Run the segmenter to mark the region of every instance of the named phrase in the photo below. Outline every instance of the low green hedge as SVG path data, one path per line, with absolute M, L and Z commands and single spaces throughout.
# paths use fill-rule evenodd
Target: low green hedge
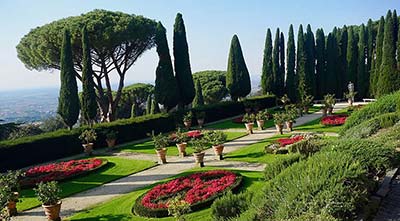
M 295 154 L 289 154 L 283 158 L 282 159 L 278 159 L 269 163 L 267 163 L 264 172 L 264 176 L 265 180 L 269 180 L 272 179 L 279 174 L 285 169 L 295 163 L 300 161 L 303 158 L 301 154 L 297 153 L 293 153 Z

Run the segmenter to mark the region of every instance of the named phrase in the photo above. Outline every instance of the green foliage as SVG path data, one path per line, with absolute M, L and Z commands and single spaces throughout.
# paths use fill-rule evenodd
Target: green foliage
M 368 63 L 368 45 L 367 47 L 368 41 L 367 43 L 368 39 L 367 31 L 363 23 L 360 27 L 359 33 L 358 34 L 359 38 L 358 43 L 358 49 L 357 80 L 357 84 L 356 86 L 359 93 L 359 98 L 364 98 L 368 96 L 369 86 L 369 78 Z
M 243 116 L 242 121 L 242 122 L 247 123 L 254 123 L 255 119 L 256 121 L 256 116 L 252 113 L 248 114 L 250 113 L 247 113 Z
M 265 110 L 259 111 L 256 115 L 256 120 L 262 120 L 267 121 L 269 119 L 270 115 L 267 109 Z
M 186 220 L 184 217 L 185 214 L 190 212 L 190 204 L 181 198 L 181 196 L 178 196 L 168 201 L 168 214 L 171 215 L 176 218 L 177 221 L 182 221 Z
M 273 72 L 272 55 L 273 46 L 272 45 L 272 40 L 271 31 L 268 27 L 267 31 L 265 43 L 264 53 L 263 58 L 263 62 L 261 80 L 261 86 L 263 94 L 269 94 L 273 92 L 274 84 Z
M 59 187 L 57 182 L 56 181 L 53 181 L 45 183 L 41 182 L 40 182 L 37 187 L 37 188 L 34 189 L 35 193 L 37 196 L 39 201 L 44 205 L 56 205 L 60 199 L 60 196 L 61 190 Z
M 57 115 L 53 117 L 50 117 L 44 120 L 40 126 L 40 129 L 44 131 L 42 132 L 50 132 L 55 131 L 61 129 L 65 129 L 66 127 L 66 126 L 63 121 L 61 117 Z
M 315 70 L 315 42 L 314 35 L 311 29 L 311 27 L 308 23 L 307 27 L 307 31 L 305 35 L 304 41 L 305 63 L 305 74 L 304 76 L 305 90 L 308 94 L 312 95 L 316 95 L 316 91 Z
M 349 27 L 348 32 L 347 54 L 347 70 L 346 75 L 347 73 L 347 79 L 346 77 L 347 82 L 351 82 L 355 84 L 353 85 L 358 85 L 356 77 L 357 75 L 358 52 L 357 41 L 354 31 L 353 27 Z
M 132 118 L 136 118 L 134 117 L 138 116 L 138 110 L 139 112 L 138 108 L 139 110 L 138 104 L 134 103 L 133 103 L 131 107 L 131 113 L 130 117 Z
M 151 106 L 150 114 L 155 114 L 160 113 L 160 110 L 158 102 L 154 99 L 156 98 L 152 99 Z
M 180 129 L 179 127 L 175 134 L 175 140 L 177 143 L 181 143 L 186 142 L 190 139 L 189 138 L 186 132 L 182 131 L 181 127 Z
M 193 117 L 193 115 L 192 111 L 190 111 L 186 113 L 183 117 L 183 122 L 191 122 Z
M 168 136 L 164 135 L 161 133 L 160 133 L 157 135 L 154 134 L 154 130 L 151 135 L 152 141 L 153 139 L 154 146 L 156 150 L 160 150 L 166 148 L 169 144 L 169 140 Z
M 196 138 L 191 140 L 190 143 L 194 150 L 194 153 L 200 153 L 204 151 L 202 150 L 208 149 L 208 147 L 210 144 L 208 139 L 203 137 L 199 138 Z
M 227 221 L 239 216 L 240 214 L 248 209 L 250 202 L 251 196 L 252 195 L 247 192 L 236 194 L 231 193 L 233 192 L 227 192 L 226 194 L 219 198 L 215 200 L 211 207 L 211 213 L 214 221 Z
M 32 124 L 24 124 L 26 125 L 21 125 L 19 126 L 9 134 L 7 139 L 14 140 L 20 138 L 32 136 L 41 134 L 43 131 L 38 125 Z
M 92 129 L 87 129 L 89 130 L 84 130 L 79 137 L 83 142 L 87 144 L 92 142 L 96 141 L 97 137 L 97 135 L 96 131 Z
M 161 104 L 168 110 L 169 110 L 176 106 L 178 102 L 179 97 L 179 93 L 178 84 L 173 72 L 173 69 L 166 36 L 166 30 L 159 21 L 157 25 L 156 42 L 158 46 L 157 51 L 159 58 L 159 62 L 156 70 L 155 91 L 155 99 Z
M 384 32 L 385 20 L 383 16 L 381 16 L 378 27 L 375 50 L 376 56 L 374 60 L 374 65 L 372 69 L 371 70 L 370 85 L 371 85 L 370 89 L 370 93 L 375 96 L 377 96 L 378 92 L 378 82 L 380 74 L 380 70 L 382 61 L 382 54 L 383 52 L 382 47 L 383 49 Z
M 279 88 L 280 93 L 278 94 L 283 95 L 287 93 L 285 90 L 285 72 L 286 68 L 285 63 L 285 41 L 283 32 L 281 32 L 280 35 L 279 47 L 280 63 L 279 70 L 280 68 L 280 74 L 278 79 L 277 80 L 277 88 Z
M 273 114 L 274 124 L 277 125 L 281 125 L 285 123 L 286 121 L 286 116 L 284 112 L 277 112 L 279 113 L 275 113 Z
M 189 56 L 188 45 L 186 37 L 185 25 L 182 16 L 182 14 L 178 13 L 175 19 L 174 29 L 173 44 L 175 75 L 177 81 L 180 94 L 180 103 L 186 105 L 190 104 L 193 100 L 195 96 L 195 90 L 191 70 Z
M 251 90 L 251 86 L 249 73 L 244 59 L 241 47 L 238 38 L 235 34 L 232 39 L 229 53 L 227 73 L 226 80 L 226 85 L 229 92 L 231 96 L 232 100 L 236 101 L 239 97 L 244 97 L 249 94 Z
M 210 144 L 215 145 L 220 145 L 225 143 L 227 139 L 227 133 L 226 135 L 223 131 L 219 131 L 219 130 L 217 131 L 207 131 L 204 136 L 208 141 Z
M 327 37 L 326 50 L 326 79 L 322 76 L 320 77 L 327 80 L 325 81 L 327 82 L 321 85 L 321 89 L 322 89 L 324 85 L 325 87 L 324 93 L 328 93 L 333 94 L 341 96 L 342 95 L 340 90 L 342 84 L 338 77 L 341 75 L 337 75 L 338 63 L 339 63 L 338 58 L 338 52 L 339 54 L 337 41 L 335 37 L 332 33 L 329 33 Z
M 325 40 L 325 36 L 324 32 L 322 28 L 319 29 L 317 29 L 316 34 L 315 59 L 316 57 L 316 74 L 316 98 L 319 99 L 323 97 L 323 94 L 325 94 L 327 89 L 327 85 L 328 83 L 326 73 L 326 53 L 330 53 L 326 51 L 325 44 L 326 46 Z
M 146 105 L 146 115 L 147 115 L 151 114 L 151 110 L 152 98 L 150 94 L 147 98 Z
M 194 73 L 193 76 L 194 81 L 195 81 L 199 80 L 201 85 L 203 98 L 205 103 L 208 104 L 216 103 L 222 100 L 228 93 L 228 92 L 225 86 L 226 84 L 226 71 L 216 71 L 210 70 L 208 71 L 203 71 Z
M 285 87 L 286 87 L 285 91 L 286 91 L 289 98 L 294 102 L 296 101 L 296 92 L 295 71 L 295 65 L 296 59 L 295 50 L 295 46 L 294 35 L 293 26 L 291 23 L 289 30 L 288 40 L 287 47 L 287 67 L 286 82 Z
M 325 145 L 325 141 L 321 139 L 318 137 L 306 137 L 305 139 L 290 145 L 291 146 L 288 146 L 289 153 L 299 153 L 303 155 L 308 156 L 317 152 Z
M 119 119 L 124 118 L 130 118 L 131 116 L 131 109 L 133 104 L 136 103 L 139 105 L 144 103 L 146 102 L 149 95 L 153 95 L 154 93 L 154 86 L 150 84 L 140 83 L 136 83 L 127 86 L 122 89 L 121 98 L 117 108 L 117 115 Z M 139 108 L 136 113 L 139 115 L 141 114 Z M 115 94 L 117 93 L 113 92 L 113 96 L 117 95 Z
M 298 92 L 296 98 L 296 100 L 300 100 L 301 96 L 301 95 L 306 93 L 305 83 L 306 65 L 306 60 L 305 43 L 303 30 L 303 26 L 300 24 L 298 32 L 297 43 L 297 50 L 296 57 L 297 55 L 296 62 L 296 79 Z
M 274 178 L 284 170 L 293 164 L 300 161 L 302 159 L 302 155 L 298 153 L 293 153 L 295 154 L 289 154 L 284 157 L 271 162 L 267 163 L 266 167 L 264 171 L 264 177 L 266 181 L 270 180 Z
M 57 112 L 62 118 L 65 124 L 71 129 L 74 124 L 76 123 L 79 115 L 79 107 L 80 109 L 79 101 L 77 84 L 76 79 L 77 74 L 74 69 L 73 56 L 72 52 L 70 34 L 66 28 L 64 31 L 63 46 L 61 52 L 61 57 L 60 61 L 61 65 L 60 72 L 61 85 L 59 99 L 58 108 Z
M 25 174 L 25 173 L 20 170 L 15 170 L 17 171 L 7 171 L 7 173 L 1 175 L 0 178 L 0 186 L 6 186 L 11 190 L 9 191 L 17 192 L 20 190 L 19 179 L 26 175 Z
M 283 87 L 280 87 L 279 82 L 281 77 L 280 68 L 280 53 L 279 47 L 280 41 L 280 30 L 278 27 L 275 34 L 274 44 L 272 54 L 272 64 L 273 84 L 273 93 L 278 96 L 282 96 L 281 90 L 283 90 Z
M 202 106 L 204 105 L 204 101 L 202 88 L 201 84 L 199 80 L 196 80 L 196 84 L 195 91 L 196 89 L 196 94 L 192 103 L 192 107 L 194 108 L 197 107 Z
M 328 94 L 324 95 L 324 106 L 327 108 L 333 108 L 336 102 L 335 95 L 333 94 Z

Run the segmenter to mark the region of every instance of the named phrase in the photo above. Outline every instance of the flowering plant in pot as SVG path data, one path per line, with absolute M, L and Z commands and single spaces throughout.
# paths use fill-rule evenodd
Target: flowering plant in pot
M 212 146 L 214 150 L 215 155 L 217 156 L 219 160 L 221 160 L 223 159 L 223 155 L 222 155 L 224 147 L 224 143 L 226 142 L 227 138 L 227 134 L 221 131 L 208 131 L 205 136 L 208 141 Z
M 186 113 L 183 117 L 183 122 L 187 130 L 188 129 L 190 128 L 192 123 L 193 113 L 190 111 Z
M 161 133 L 157 134 L 159 135 L 154 135 L 154 131 L 153 131 L 151 136 L 154 143 L 154 147 L 157 154 L 159 158 L 160 163 L 163 164 L 167 163 L 166 159 L 166 155 L 167 147 L 169 144 L 169 138 Z
M 92 155 L 93 149 L 93 143 L 97 138 L 97 133 L 92 129 L 88 130 L 84 130 L 79 137 L 79 139 L 81 139 L 83 143 L 82 146 L 84 147 L 84 151 L 88 156 Z
M 251 134 L 253 133 L 253 128 L 255 119 L 255 115 L 253 114 L 249 114 L 247 113 L 243 116 L 242 121 L 244 124 L 245 122 L 245 126 L 248 133 Z
M 273 114 L 274 122 L 275 125 L 278 133 L 283 134 L 283 126 L 286 120 L 285 115 L 285 113 L 284 112 L 281 112 Z
M 349 91 L 351 92 L 344 93 L 344 96 L 348 101 L 349 106 L 353 106 L 354 100 L 354 98 L 357 94 L 357 92 L 353 91 Z
M 197 112 L 196 115 L 197 122 L 199 127 L 202 128 L 204 124 L 206 113 L 204 112 Z
M 194 150 L 193 157 L 194 155 L 196 165 L 201 166 L 199 167 L 204 167 L 204 157 L 205 155 L 204 150 L 209 144 L 207 139 L 203 137 L 198 139 L 193 139 L 191 140 L 191 144 Z
M 42 204 L 42 206 L 44 209 L 46 215 L 49 220 L 61 220 L 59 214 L 60 214 L 61 204 L 60 196 L 61 190 L 56 181 L 53 181 L 45 183 L 42 182 L 38 184 L 37 188 L 34 188 L 35 193 L 38 199 Z
M 256 116 L 256 119 L 258 127 L 261 130 L 263 130 L 264 125 L 265 121 L 267 121 L 269 118 L 269 114 L 267 110 L 262 110 L 264 111 L 259 111 Z
M 118 132 L 119 131 L 110 130 L 108 130 L 105 132 L 106 140 L 108 147 L 114 147 L 116 143 Z
M 182 131 L 181 128 L 178 128 L 175 134 L 175 138 L 176 144 L 177 147 L 179 152 L 179 156 L 182 157 L 186 156 L 186 152 L 187 142 L 189 139 L 188 134 Z
M 294 105 L 289 105 L 285 107 L 285 111 L 284 115 L 286 126 L 289 131 L 293 131 L 293 123 L 297 122 L 296 121 L 297 116 L 298 118 L 297 111 Z
M 314 97 L 310 95 L 305 95 L 301 98 L 301 102 L 304 110 L 304 113 L 308 114 L 309 110 L 309 108 L 312 104 Z
M 8 216 L 13 216 L 17 215 L 17 211 L 16 204 L 18 201 L 19 194 L 20 188 L 19 182 L 20 178 L 24 176 L 25 175 L 22 171 L 19 170 L 15 171 L 9 171 L 5 174 L 0 177 L 0 186 L 4 188 L 1 189 L 1 194 L 2 202 L 4 199 L 7 209 Z
M 286 93 L 285 95 L 280 98 L 280 100 L 284 106 L 285 106 L 290 103 L 290 99 Z
M 324 98 L 323 115 L 326 116 L 326 114 L 332 115 L 333 111 L 333 108 L 336 103 L 335 96 L 334 94 L 326 94 L 324 97 Z

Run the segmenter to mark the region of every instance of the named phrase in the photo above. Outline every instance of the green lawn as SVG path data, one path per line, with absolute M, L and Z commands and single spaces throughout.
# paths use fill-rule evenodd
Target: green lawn
M 146 218 L 133 215 L 131 211 L 135 201 L 140 195 L 152 188 L 155 184 L 144 188 L 130 193 L 101 204 L 91 209 L 76 214 L 67 220 L 84 220 L 88 221 L 107 220 L 133 220 L 137 221 L 146 220 L 158 220 L 171 221 L 176 220 L 172 217 L 160 218 Z M 243 176 L 243 181 L 242 190 L 251 191 L 259 191 L 263 184 L 262 180 L 263 178 L 263 172 L 247 171 L 238 171 L 234 170 Z M 211 209 L 208 208 L 188 214 L 186 218 L 187 220 L 191 220 L 212 221 L 211 214 Z M 196 171 L 211 170 L 216 168 L 208 167 L 203 168 L 191 170 L 173 177 L 174 178 L 186 175 L 192 172 Z M 165 182 L 165 180 L 161 182 Z
M 320 122 L 322 118 L 322 117 L 319 118 L 314 120 L 306 123 L 302 125 L 295 127 L 294 126 L 294 130 L 304 131 L 315 132 L 328 132 L 337 133 L 341 130 L 342 126 L 326 126 L 321 124 Z M 343 109 L 336 112 L 333 114 L 350 114 L 347 112 L 347 108 L 345 109 Z
M 61 197 L 64 198 L 73 194 L 81 192 L 101 185 L 109 182 L 129 175 L 143 170 L 151 167 L 155 165 L 155 163 L 150 161 L 135 160 L 122 158 L 118 157 L 98 157 L 108 160 L 108 164 L 98 170 L 92 172 L 87 175 L 78 177 L 64 182 L 60 182 L 60 186 L 62 190 Z M 33 189 L 25 189 L 20 191 L 20 201 L 17 205 L 18 210 L 25 210 L 42 205 L 37 199 L 34 193 Z
M 142 153 L 149 154 L 155 154 L 154 146 L 153 141 L 148 141 L 143 143 L 137 144 L 132 144 L 123 146 L 119 148 L 121 151 L 132 152 Z M 246 135 L 248 134 L 245 132 L 224 132 L 228 135 L 227 140 L 230 141 L 237 139 Z M 178 156 L 178 150 L 176 146 L 170 146 L 167 151 L 167 155 L 172 156 Z M 187 154 L 189 154 L 193 153 L 193 149 L 192 149 L 189 144 L 186 150 Z

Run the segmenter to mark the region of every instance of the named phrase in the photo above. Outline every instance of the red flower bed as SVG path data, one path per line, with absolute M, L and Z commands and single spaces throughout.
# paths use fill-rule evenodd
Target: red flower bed
M 99 168 L 108 162 L 105 160 L 94 158 L 90 158 L 92 159 L 73 160 L 49 164 L 33 167 L 25 171 L 25 176 L 20 182 L 22 186 L 32 186 L 40 182 L 46 182 L 55 180 L 58 181 L 62 180 L 88 172 Z
M 200 130 L 195 130 L 187 132 L 187 136 L 191 138 L 198 138 L 202 136 L 202 134 Z
M 277 140 L 277 142 L 281 145 L 279 146 L 284 147 L 286 146 L 300 141 L 304 139 L 304 137 L 299 135 L 297 136 L 295 136 L 291 138 L 282 138 Z
M 191 205 L 204 201 L 227 189 L 237 182 L 238 176 L 234 173 L 229 171 L 219 170 L 214 171 L 202 172 L 192 174 L 187 176 L 175 179 L 166 183 L 157 185 L 143 196 L 141 199 L 140 204 L 149 209 L 169 208 L 167 204 L 168 200 L 178 195 L 179 194 L 183 196 L 183 199 Z
M 343 125 L 345 122 L 348 116 L 346 115 L 333 115 L 331 116 L 327 116 L 322 118 L 321 123 L 322 124 L 328 126 L 334 126 Z

